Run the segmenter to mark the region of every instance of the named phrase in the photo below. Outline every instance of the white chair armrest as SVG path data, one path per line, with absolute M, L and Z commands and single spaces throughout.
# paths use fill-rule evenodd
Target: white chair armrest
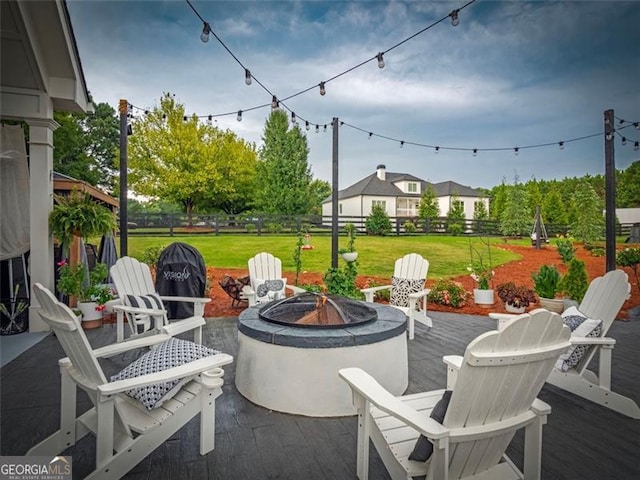
M 203 317 L 199 316 L 196 316 L 174 321 L 162 327 L 161 331 L 173 337 L 177 335 L 194 329 L 205 325 L 206 323 Z
M 413 409 L 388 392 L 372 377 L 361 369 L 352 367 L 339 370 L 339 375 L 351 388 L 354 392 L 366 399 L 372 404 L 381 410 L 401 420 L 429 438 L 433 440 L 449 437 L 449 430 L 428 416 Z
M 458 355 L 449 355 L 443 357 L 443 361 L 447 366 L 447 389 L 452 390 L 456 384 L 457 380 L 458 373 L 462 365 L 463 357 Z
M 570 340 L 572 345 L 594 345 L 611 346 L 615 345 L 616 341 L 615 339 L 608 337 L 576 337 L 572 336 Z
M 194 297 L 174 296 L 159 296 L 164 301 L 186 302 L 199 303 L 207 303 L 211 302 L 211 298 L 199 297 Z
M 165 315 L 165 310 L 144 308 L 127 306 L 123 305 L 115 305 L 113 308 L 115 312 L 121 311 L 127 313 L 146 315 L 153 316 Z
M 216 355 L 196 360 L 180 366 L 175 367 L 162 371 L 124 380 L 120 380 L 102 385 L 98 385 L 97 388 L 101 395 L 106 396 L 124 392 L 131 389 L 188 377 L 196 375 L 214 368 L 229 364 L 233 361 L 233 357 L 227 354 L 222 353 Z
M 106 358 L 118 354 L 126 352 L 130 350 L 152 346 L 170 339 L 172 336 L 165 334 L 157 334 L 155 335 L 133 339 L 128 341 L 109 345 L 99 348 L 93 350 L 93 354 L 98 358 Z
M 411 293 L 407 296 L 410 298 L 414 298 L 418 299 L 426 296 L 430 293 L 430 289 L 424 289 L 418 292 Z
M 374 293 L 383 290 L 390 290 L 392 287 L 392 285 L 382 285 L 384 286 L 379 286 L 371 287 L 359 290 L 365 295 L 365 301 L 370 302 L 374 302 Z

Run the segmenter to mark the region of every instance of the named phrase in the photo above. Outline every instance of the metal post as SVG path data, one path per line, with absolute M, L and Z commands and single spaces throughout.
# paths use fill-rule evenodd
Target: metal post
M 614 142 L 614 109 L 609 109 L 604 112 L 605 148 L 605 183 L 606 235 L 606 271 L 608 272 L 616 269 L 616 248 L 615 225 L 616 212 L 615 193 L 615 165 Z
M 127 181 L 127 159 L 128 127 L 127 123 L 128 103 L 126 99 L 121 99 L 119 103 L 120 123 L 120 187 L 119 202 L 120 244 L 120 257 L 128 255 L 128 220 L 127 197 L 128 184 Z
M 331 254 L 331 264 L 333 268 L 338 268 L 338 232 L 339 228 L 338 223 L 338 145 L 338 118 L 334 117 L 332 122 L 333 126 L 333 138 L 332 161 L 332 231 Z
M 538 250 L 541 248 L 541 237 L 542 233 L 541 224 L 541 210 L 540 205 L 536 206 L 535 221 L 535 232 L 536 236 L 535 245 L 535 249 Z

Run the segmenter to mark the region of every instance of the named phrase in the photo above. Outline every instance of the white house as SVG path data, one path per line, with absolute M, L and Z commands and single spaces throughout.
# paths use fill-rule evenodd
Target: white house
M 92 110 L 66 2 L 62 0 L 29 1 L 1 0 L 0 5 L 0 17 L 2 21 L 0 44 L 1 71 L 0 80 L 0 121 L 24 121 L 29 127 L 28 153 L 29 167 L 26 187 L 30 193 L 28 205 L 22 205 L 19 211 L 5 211 L 6 205 L 2 205 L 2 229 L 13 228 L 7 223 L 15 216 L 29 217 L 27 234 L 29 238 L 31 287 L 36 281 L 54 290 L 54 261 L 52 240 L 48 230 L 48 216 L 53 204 L 53 132 L 59 126 L 53 119 L 54 111 L 88 112 Z M 49 330 L 36 313 L 39 307 L 32 295 L 29 317 L 30 331 Z M 11 153 L 3 148 L 3 155 Z
M 343 190 L 338 192 L 338 216 L 360 216 L 365 217 L 369 215 L 374 205 L 382 205 L 390 217 L 417 217 L 421 195 L 429 184 L 433 188 L 439 205 L 440 216 L 446 216 L 450 209 L 455 198 L 463 204 L 465 218 L 472 220 L 476 202 L 483 202 L 489 212 L 489 199 L 481 194 L 478 190 L 449 181 L 431 184 L 411 174 L 387 172 L 385 165 L 378 165 L 375 172 Z M 323 202 L 323 216 L 331 216 L 332 210 L 332 202 L 329 198 Z

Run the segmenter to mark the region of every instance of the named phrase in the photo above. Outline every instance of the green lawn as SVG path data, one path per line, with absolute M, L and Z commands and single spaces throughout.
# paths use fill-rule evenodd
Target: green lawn
M 387 237 L 357 236 L 355 247 L 359 253 L 358 262 L 358 274 L 391 277 L 395 260 L 408 253 L 419 253 L 430 261 L 429 278 L 436 278 L 452 276 L 468 273 L 466 269 L 470 263 L 470 237 L 428 236 L 391 236 Z M 184 242 L 197 248 L 203 256 L 208 267 L 247 269 L 247 259 L 262 251 L 269 252 L 282 260 L 284 271 L 295 272 L 293 257 L 298 237 L 269 235 L 258 236 L 248 235 L 231 235 L 211 236 L 193 235 L 191 236 L 159 237 L 144 237 L 130 236 L 128 240 L 129 255 L 140 258 L 147 247 L 167 246 L 173 242 Z M 311 243 L 314 249 L 302 251 L 302 271 L 324 273 L 331 264 L 331 238 L 327 236 L 312 237 Z M 503 242 L 500 238 L 491 239 L 491 262 L 494 266 L 518 259 L 519 256 L 511 252 L 495 248 Z M 478 238 L 471 238 L 474 246 L 485 255 L 485 262 L 488 254 Z M 510 239 L 510 243 L 530 245 L 529 240 L 525 239 L 516 241 Z M 340 247 L 346 246 L 346 236 L 340 238 Z M 339 258 L 339 264 L 344 265 L 343 259 Z

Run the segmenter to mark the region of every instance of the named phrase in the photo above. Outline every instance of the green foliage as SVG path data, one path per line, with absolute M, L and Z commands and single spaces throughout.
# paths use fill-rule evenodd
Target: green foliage
M 348 240 L 346 252 L 355 252 L 355 239 L 357 234 L 357 230 L 354 224 L 348 221 L 343 227 L 347 235 Z M 339 253 L 344 253 L 343 251 Z
M 55 147 L 54 152 L 54 170 L 58 172 L 86 182 L 92 185 L 98 185 L 106 188 L 113 192 L 117 149 L 119 144 L 119 121 L 113 108 L 106 103 L 99 103 L 95 105 L 93 114 L 58 112 L 54 112 L 54 119 L 61 125 L 53 133 Z
M 549 224 L 566 225 L 568 221 L 567 209 L 561 195 L 556 183 L 553 183 L 549 193 L 546 194 L 543 200 L 542 207 L 542 214 L 544 222 Z
M 509 187 L 506 183 L 506 179 L 503 179 L 500 185 L 496 186 L 491 190 L 490 213 L 490 218 L 496 220 L 500 220 L 505 209 L 507 200 L 507 191 Z
M 332 188 L 330 183 L 326 181 L 318 179 L 314 179 L 310 182 L 309 187 L 310 204 L 309 213 L 311 214 L 318 215 L 322 215 L 322 204 L 332 193 Z
M 245 226 L 246 231 L 249 233 L 255 233 L 255 232 L 257 228 L 255 224 L 251 223 L 247 223 Z
M 184 106 L 176 102 L 173 96 L 167 93 L 160 99 L 160 105 L 133 122 L 133 134 L 129 138 L 128 160 L 130 188 L 136 193 L 182 205 L 190 221 L 195 207 L 220 209 L 228 213 L 237 213 L 248 208 L 255 189 L 257 160 L 255 146 L 240 139 L 233 133 L 199 121 L 195 115 L 184 121 L 185 111 Z
M 537 301 L 534 291 L 522 285 L 517 285 L 513 282 L 505 282 L 507 283 L 500 284 L 496 287 L 496 291 L 499 298 L 506 304 L 510 304 L 517 308 L 523 307 L 527 307 L 532 303 L 536 303 Z
M 73 235 L 77 235 L 83 238 L 101 236 L 110 232 L 116 228 L 116 217 L 108 208 L 92 200 L 88 194 L 74 190 L 68 196 L 54 195 L 55 204 L 48 218 L 50 232 L 66 247 L 70 245 Z
M 555 298 L 556 294 L 559 290 L 559 285 L 561 280 L 561 276 L 555 265 L 542 265 L 537 273 L 532 273 L 532 278 L 534 282 L 534 290 L 538 295 L 540 297 L 551 299 Z
M 283 228 L 282 224 L 276 223 L 270 223 L 267 225 L 267 229 L 268 233 L 276 234 L 282 232 Z
M 416 226 L 412 221 L 408 220 L 403 224 L 404 229 L 407 234 L 412 234 L 416 232 Z
M 420 201 L 418 214 L 423 223 L 426 231 L 428 227 L 428 221 L 438 217 L 440 215 L 439 206 L 435 192 L 431 184 L 428 184 L 422 193 Z
M 594 257 L 601 257 L 605 256 L 605 249 L 601 247 L 594 247 L 591 251 L 591 255 Z
M 489 218 L 489 213 L 488 213 L 486 205 L 482 197 L 474 203 L 474 209 L 473 218 L 476 220 L 485 220 Z
M 380 301 L 389 302 L 390 298 L 391 290 L 388 288 L 382 289 L 374 292 L 374 301 Z M 385 285 L 388 283 L 380 283 L 373 280 L 368 280 L 366 283 L 364 288 L 370 288 Z
M 619 173 L 617 184 L 616 203 L 618 208 L 636 208 L 640 207 L 640 160 L 636 160 L 625 170 Z
M 312 206 L 311 187 L 312 174 L 308 161 L 309 150 L 306 137 L 295 124 L 290 130 L 288 116 L 284 111 L 275 110 L 270 115 L 266 122 L 262 139 L 264 143 L 259 152 L 258 175 L 260 181 L 256 184 L 255 201 L 255 208 L 259 211 L 265 213 L 278 213 L 291 215 L 308 213 Z
M 582 261 L 574 258 L 569 263 L 567 272 L 560 282 L 559 287 L 566 297 L 574 300 L 579 303 L 581 302 L 588 287 L 588 278 L 585 263 Z
M 158 260 L 162 252 L 166 247 L 166 245 L 154 245 L 146 248 L 142 253 L 140 260 L 151 267 L 157 266 Z
M 464 208 L 463 203 L 459 199 L 458 195 L 454 194 L 452 198 L 451 204 L 451 208 L 447 214 L 447 228 L 449 233 L 453 235 L 458 235 L 462 233 L 463 229 L 463 224 L 465 219 Z
M 617 253 L 616 260 L 617 264 L 621 266 L 631 268 L 634 274 L 636 281 L 636 285 L 640 291 L 640 247 L 635 247 L 633 248 L 625 248 Z
M 529 210 L 528 203 L 528 193 L 519 180 L 517 174 L 513 186 L 508 187 L 504 211 L 500 216 L 502 234 L 513 236 L 521 236 L 530 232 L 533 220 L 532 214 Z
M 57 285 L 59 291 L 66 295 L 75 297 L 81 302 L 87 302 L 94 301 L 101 305 L 112 299 L 113 295 L 109 287 L 103 284 L 108 274 L 107 266 L 102 263 L 97 263 L 94 268 L 89 274 L 89 278 L 87 280 L 86 267 L 82 264 L 70 265 L 65 263 L 60 267 L 59 274 L 59 279 Z
M 469 241 L 469 248 L 471 263 L 466 269 L 472 273 L 470 275 L 476 283 L 478 289 L 485 290 L 490 289 L 490 283 L 494 274 L 492 267 L 491 251 L 489 238 L 480 238 L 479 241 L 482 245 L 482 251 L 474 244 L 470 236 Z M 486 248 L 486 252 L 484 252 L 485 246 Z
M 577 186 L 573 198 L 573 203 L 575 214 L 575 220 L 570 224 L 571 234 L 576 240 L 586 242 L 596 240 L 602 238 L 604 231 L 603 203 L 592 186 L 586 179 L 582 179 Z
M 564 264 L 568 264 L 574 257 L 577 249 L 573 245 L 572 239 L 567 238 L 560 238 L 555 242 L 556 244 L 557 250 Z
M 369 216 L 367 218 L 365 223 L 367 232 L 370 235 L 384 236 L 389 234 L 392 229 L 391 221 L 384 208 L 380 205 L 374 205 Z
M 357 271 L 356 262 L 347 262 L 345 268 L 335 267 L 337 268 L 331 267 L 325 272 L 323 279 L 328 293 L 359 299 L 363 298 L 363 294 L 356 288 L 355 279 L 356 281 Z
M 444 279 L 438 279 L 428 295 L 428 301 L 439 304 L 451 306 L 457 308 L 464 306 L 469 294 L 459 283 Z

